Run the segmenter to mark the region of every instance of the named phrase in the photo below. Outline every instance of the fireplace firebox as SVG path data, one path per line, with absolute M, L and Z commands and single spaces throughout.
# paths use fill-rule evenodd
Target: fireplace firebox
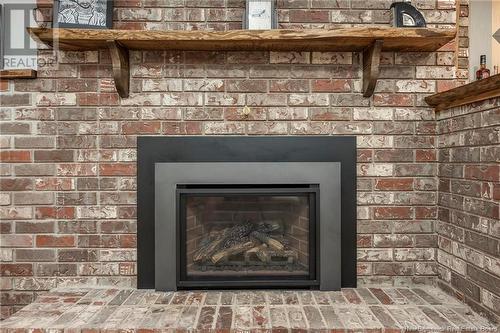
M 355 138 L 349 137 L 165 137 L 139 137 L 138 142 L 138 287 L 166 290 L 218 288 L 306 288 L 330 290 L 356 286 L 356 157 Z
M 280 186 L 250 185 L 209 185 L 199 186 L 177 185 L 179 241 L 179 276 L 178 287 L 193 287 L 238 285 L 240 279 L 262 283 L 267 281 L 278 282 L 283 285 L 300 286 L 309 286 L 318 285 L 317 260 L 317 238 L 316 217 L 319 210 L 319 189 L 318 185 L 296 184 L 289 184 Z

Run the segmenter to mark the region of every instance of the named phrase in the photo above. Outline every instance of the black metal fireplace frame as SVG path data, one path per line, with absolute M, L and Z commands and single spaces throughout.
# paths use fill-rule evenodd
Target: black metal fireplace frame
M 320 253 L 319 232 L 320 190 L 318 184 L 290 184 L 286 188 L 282 185 L 268 186 L 268 184 L 251 184 L 244 186 L 240 185 L 232 186 L 215 184 L 211 186 L 205 185 L 201 186 L 179 185 L 176 191 L 177 215 L 177 237 L 180 241 L 178 245 L 179 256 L 177 256 L 177 284 L 179 289 L 206 288 L 218 289 L 222 288 L 265 287 L 313 288 L 319 286 L 319 273 Z M 233 279 L 226 277 L 214 279 L 189 279 L 186 275 L 186 220 L 184 207 L 185 203 L 184 199 L 189 196 L 216 196 L 221 194 L 242 196 L 259 194 L 263 196 L 284 195 L 298 195 L 307 194 L 309 198 L 309 256 L 315 259 L 309 263 L 309 278 L 294 278 L 289 276 L 257 277 L 250 279 Z
M 306 161 L 315 162 L 341 162 L 341 181 L 342 208 L 341 215 L 341 260 L 342 264 L 341 287 L 356 287 L 357 267 L 356 250 L 356 199 L 356 136 L 267 136 L 245 137 L 196 136 L 164 137 L 138 137 L 138 169 L 137 173 L 138 187 L 138 204 L 137 219 L 138 223 L 137 240 L 137 288 L 155 288 L 155 176 L 155 164 L 163 162 L 298 162 Z

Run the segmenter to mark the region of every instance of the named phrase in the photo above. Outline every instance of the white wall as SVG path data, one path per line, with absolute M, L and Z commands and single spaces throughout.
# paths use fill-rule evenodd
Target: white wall
M 474 82 L 475 78 L 475 73 L 479 67 L 480 55 L 485 54 L 487 58 L 487 69 L 488 67 L 493 75 L 492 54 L 492 0 L 470 0 L 469 7 L 469 75 L 469 79 Z

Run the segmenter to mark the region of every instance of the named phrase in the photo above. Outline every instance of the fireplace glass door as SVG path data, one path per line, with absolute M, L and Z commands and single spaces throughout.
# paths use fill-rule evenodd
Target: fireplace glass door
M 240 286 L 243 282 L 245 286 L 272 286 L 272 282 L 280 281 L 280 285 L 312 286 L 316 284 L 317 243 L 316 226 L 318 188 L 314 186 L 295 185 L 281 186 L 178 186 L 179 248 L 178 286 L 196 287 Z

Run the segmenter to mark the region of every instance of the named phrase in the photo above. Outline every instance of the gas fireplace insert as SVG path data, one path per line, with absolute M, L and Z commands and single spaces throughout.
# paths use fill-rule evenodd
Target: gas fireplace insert
M 138 287 L 160 290 L 250 288 L 304 288 L 330 290 L 356 286 L 356 165 L 355 137 L 230 137 L 139 137 L 138 142 Z
M 245 280 L 247 285 L 254 285 L 269 282 L 293 286 L 319 286 L 317 278 L 317 238 L 316 217 L 319 210 L 319 189 L 318 185 L 293 184 L 276 186 L 264 185 L 206 185 L 202 186 L 178 185 L 177 190 L 179 241 L 178 247 L 179 287 L 207 287 L 241 285 L 241 280 Z

